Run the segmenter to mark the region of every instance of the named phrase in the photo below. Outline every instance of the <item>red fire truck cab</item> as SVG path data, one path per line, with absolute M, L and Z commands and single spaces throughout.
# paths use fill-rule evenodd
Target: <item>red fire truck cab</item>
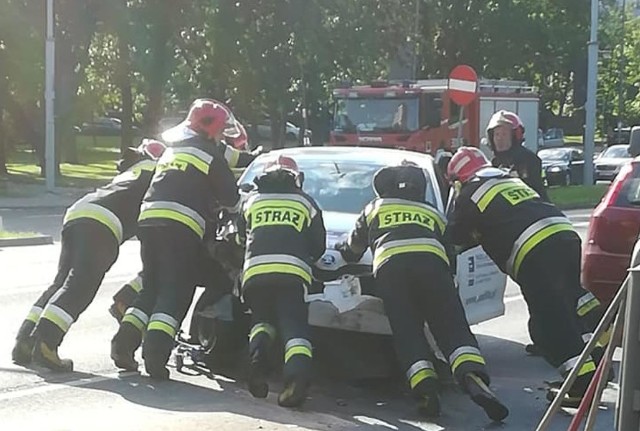
M 439 149 L 450 151 L 462 145 L 480 146 L 489 119 L 494 112 L 501 109 L 508 109 L 519 114 L 525 126 L 526 147 L 537 151 L 538 121 L 538 96 L 534 88 L 521 81 L 489 80 L 479 80 L 478 97 L 462 110 L 462 118 L 460 118 L 461 108 L 449 99 L 446 80 L 421 80 L 417 81 L 392 82 L 380 81 L 364 86 L 344 86 L 333 90 L 334 112 L 329 145 L 372 146 L 392 147 L 434 154 Z M 458 127 L 462 120 L 462 134 L 458 140 Z

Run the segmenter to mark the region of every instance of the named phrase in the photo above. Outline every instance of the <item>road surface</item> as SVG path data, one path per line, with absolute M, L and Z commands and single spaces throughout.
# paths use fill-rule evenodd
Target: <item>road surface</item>
M 6 229 L 37 231 L 54 235 L 55 245 L 0 248 L 0 323 L 3 329 L 0 333 L 0 430 L 155 430 L 347 430 L 351 429 L 374 430 L 533 430 L 547 407 L 542 381 L 558 379 L 556 372 L 540 358 L 527 356 L 523 348 L 529 341 L 526 328 L 527 310 L 516 286 L 510 282 L 505 298 L 507 315 L 472 327 L 488 360 L 493 380 L 492 387 L 510 407 L 511 415 L 504 424 L 492 424 L 478 407 L 452 386 L 445 388 L 442 399 L 443 415 L 433 422 L 424 421 L 415 413 L 413 401 L 392 387 L 363 389 L 336 382 L 326 382 L 314 388 L 311 398 L 302 410 L 292 411 L 278 407 L 276 402 L 277 386 L 267 400 L 254 400 L 241 382 L 222 376 L 189 376 L 172 371 L 172 381 L 157 383 L 138 373 L 119 374 L 109 359 L 109 341 L 118 327 L 107 311 L 113 293 L 140 270 L 139 244 L 131 240 L 121 248 L 120 258 L 108 274 L 96 299 L 73 327 L 60 350 L 62 356 L 75 359 L 75 373 L 55 374 L 42 369 L 17 367 L 11 363 L 10 352 L 18 327 L 33 302 L 54 276 L 59 251 L 60 211 L 46 210 L 0 211 Z M 613 430 L 613 415 L 618 386 L 609 383 L 601 409 L 596 430 Z M 584 236 L 588 220 L 588 211 L 570 211 L 569 215 L 580 233 Z M 556 417 L 553 430 L 566 430 L 573 411 L 567 410 Z

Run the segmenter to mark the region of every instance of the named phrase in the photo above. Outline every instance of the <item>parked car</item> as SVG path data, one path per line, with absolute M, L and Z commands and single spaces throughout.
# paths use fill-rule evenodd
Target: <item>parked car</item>
M 640 231 L 640 158 L 635 158 L 633 161 L 623 166 L 600 203 L 593 212 L 590 219 L 586 243 L 583 251 L 582 272 L 582 279 L 584 287 L 593 293 L 601 300 L 607 302 L 611 300 L 627 274 L 633 247 Z
M 99 117 L 92 121 L 84 122 L 80 128 L 79 133 L 83 135 L 94 136 L 117 136 L 121 135 L 122 123 L 119 118 L 111 117 Z M 134 133 L 139 131 L 139 129 L 136 125 L 132 125 L 132 129 Z
M 629 144 L 622 144 L 620 145 L 612 145 L 605 149 L 594 162 L 594 180 L 613 180 L 620 171 L 622 166 L 632 160 L 632 158 L 629 152 Z
M 562 185 L 581 184 L 583 180 L 584 166 L 584 157 L 583 150 L 579 148 L 569 147 L 553 148 L 539 150 L 538 155 L 542 162 L 542 167 L 545 171 L 548 185 Z
M 258 142 L 271 141 L 272 137 L 272 126 L 271 121 L 268 117 L 264 117 L 256 127 L 256 135 L 249 137 L 255 138 L 251 140 Z M 300 142 L 301 128 L 289 121 L 285 121 L 285 142 L 295 143 Z M 311 130 L 305 130 L 303 142 L 306 147 L 311 145 L 312 134 Z M 251 125 L 247 125 L 247 129 L 251 136 Z
M 624 127 L 622 128 L 616 128 L 612 131 L 608 133 L 607 138 L 607 144 L 610 145 L 625 144 L 629 144 L 631 139 L 631 127 Z
M 557 128 L 550 128 L 543 135 L 541 130 L 539 128 L 538 135 L 539 133 L 538 143 L 540 148 L 549 148 L 562 147 L 564 144 L 564 133 L 563 129 Z

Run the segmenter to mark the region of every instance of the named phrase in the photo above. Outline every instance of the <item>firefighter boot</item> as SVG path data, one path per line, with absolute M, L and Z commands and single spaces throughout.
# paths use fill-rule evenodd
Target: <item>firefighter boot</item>
M 248 388 L 250 393 L 256 398 L 266 398 L 269 391 L 269 387 L 267 382 L 268 372 L 268 363 L 266 355 L 266 349 L 262 348 L 255 348 L 250 357 L 248 369 Z
M 73 361 L 69 359 L 61 359 L 58 354 L 58 346 L 53 347 L 48 345 L 46 342 L 39 338 L 36 338 L 34 342 L 34 348 L 32 354 L 33 361 L 38 365 L 43 366 L 53 371 L 60 372 L 69 372 L 73 371 Z
M 508 408 L 498 400 L 496 396 L 491 390 L 483 379 L 476 373 L 471 372 L 464 375 L 464 389 L 467 391 L 474 402 L 483 408 L 488 417 L 494 421 L 498 422 L 502 421 L 508 416 L 509 412 Z
M 141 334 L 135 327 L 127 323 L 123 323 L 120 327 L 118 331 L 111 341 L 111 351 L 110 356 L 114 363 L 119 369 L 123 369 L 129 371 L 138 371 L 138 363 L 134 358 L 134 354 L 141 341 Z
M 285 380 L 285 385 L 283 390 L 278 397 L 278 404 L 282 407 L 300 407 L 306 400 L 310 384 L 309 379 L 301 376 L 295 376 Z
M 166 366 L 174 346 L 174 339 L 164 332 L 155 330 L 150 330 L 146 333 L 143 345 L 142 354 L 146 370 L 152 379 L 159 380 L 168 380 L 170 373 Z
M 412 390 L 413 395 L 417 400 L 418 413 L 422 416 L 428 418 L 434 418 L 440 416 L 440 404 L 438 392 L 439 390 L 439 378 L 426 378 L 418 383 Z
M 108 310 L 112 317 L 114 317 L 118 323 L 120 323 L 124 315 L 127 308 L 127 305 L 122 302 L 117 301 L 113 301 L 115 302 L 110 306 Z
M 11 354 L 13 362 L 18 365 L 27 365 L 31 363 L 32 359 L 32 352 L 35 344 L 35 340 L 32 336 L 17 338 Z
M 35 338 L 31 335 L 35 327 L 35 323 L 31 320 L 27 319 L 22 324 L 16 337 L 16 342 L 12 351 L 12 360 L 15 364 L 22 365 L 28 365 L 32 360 L 32 353 L 35 342 Z
M 577 408 L 580 404 L 586 392 L 591 381 L 595 374 L 595 370 L 577 377 L 575 381 L 563 399 L 561 405 L 562 407 L 571 408 Z M 547 393 L 547 400 L 551 402 L 556 398 L 560 390 L 561 384 L 558 384 L 551 386 Z

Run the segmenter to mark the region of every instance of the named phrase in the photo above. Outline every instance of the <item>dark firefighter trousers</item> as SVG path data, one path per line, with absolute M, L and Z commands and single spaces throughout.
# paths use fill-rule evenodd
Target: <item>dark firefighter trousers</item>
M 144 336 L 143 356 L 147 370 L 164 367 L 168 361 L 173 348 L 176 334 L 187 312 L 193 297 L 197 280 L 197 266 L 201 245 L 200 239 L 186 227 L 177 224 L 164 226 L 140 227 L 138 235 L 141 245 L 141 255 L 143 266 L 143 289 L 131 307 L 127 309 L 113 342 L 118 350 L 132 353 L 139 347 Z
M 454 378 L 464 388 L 464 375 L 473 371 L 489 385 L 489 377 L 485 368 L 485 361 L 478 347 L 477 341 L 471 332 L 448 265 L 439 257 L 430 253 L 404 253 L 393 256 L 378 269 L 375 275 L 376 294 L 383 300 L 386 314 L 390 322 L 397 356 L 414 395 L 419 396 L 432 394 L 437 388 L 437 376 L 433 365 L 428 359 L 433 356 L 426 338 L 424 324 L 426 320 L 439 347 L 448 359 Z
M 32 335 L 36 336 L 51 348 L 58 347 L 71 326 L 86 309 L 93 300 L 103 280 L 105 274 L 117 259 L 119 251 L 119 245 L 113 233 L 104 225 L 91 219 L 86 219 L 75 223 L 63 229 L 58 271 L 52 284 L 37 300 L 19 330 L 18 339 L 24 339 Z
M 572 232 L 562 232 L 554 235 L 535 246 L 526 257 L 521 266 L 517 279 L 528 307 L 530 317 L 528 326 L 531 338 L 547 361 L 565 375 L 573 368 L 573 364 L 584 348 L 583 334 L 590 332 L 600 319 L 601 312 L 598 300 L 583 289 L 580 282 L 580 265 L 581 249 L 580 238 Z M 576 387 L 587 385 L 596 367 L 591 359 L 580 370 Z
M 270 351 L 276 339 L 280 339 L 284 345 L 284 357 L 283 376 L 286 383 L 296 379 L 308 381 L 311 376 L 312 346 L 310 340 L 310 328 L 308 322 L 308 305 L 304 300 L 305 289 L 302 281 L 298 281 L 294 275 L 270 274 L 253 276 L 244 286 L 244 295 L 252 314 L 252 326 L 249 339 L 249 353 L 251 361 L 259 363 L 261 367 L 266 367 Z

